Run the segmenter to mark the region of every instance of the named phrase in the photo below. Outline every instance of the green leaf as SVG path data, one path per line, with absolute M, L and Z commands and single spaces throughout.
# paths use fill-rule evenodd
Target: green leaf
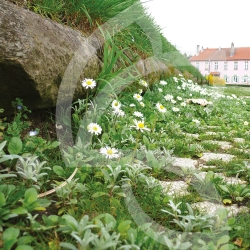
M 34 239 L 31 235 L 27 235 L 25 236 L 19 237 L 17 243 L 19 245 L 23 245 L 30 244 Z
M 219 246 L 223 244 L 226 244 L 230 239 L 231 238 L 227 235 L 224 235 L 220 237 L 217 242 L 217 246 Z
M 21 207 L 17 207 L 19 208 L 16 208 L 12 210 L 11 209 L 11 213 L 18 214 L 18 215 L 22 214 L 26 214 L 28 212 L 25 208 Z
M 56 141 L 54 141 L 51 145 L 52 148 L 55 148 L 59 146 L 60 144 L 60 142 Z
M 4 195 L 1 191 L 0 196 L 0 207 L 4 206 L 6 202 L 6 200 Z
M 25 193 L 25 197 L 24 202 L 27 204 L 31 204 L 36 201 L 38 196 L 37 191 L 33 188 L 28 189 Z
M 97 198 L 105 195 L 108 196 L 109 196 L 107 193 L 103 192 L 97 192 L 92 195 L 93 198 Z
M 20 233 L 20 230 L 15 228 L 7 228 L 3 233 L 3 234 L 4 248 L 6 250 L 11 250 L 12 246 L 15 244 Z
M 63 177 L 65 176 L 65 172 L 63 168 L 60 166 L 53 166 L 53 170 L 58 176 Z
M 234 246 L 235 245 L 230 244 L 226 244 L 222 246 L 218 249 L 221 250 L 231 250 L 235 249 Z
M 18 245 L 16 249 L 14 250 L 34 250 L 34 248 L 28 245 Z
M 21 151 L 23 146 L 22 143 L 21 139 L 18 137 L 12 137 L 8 145 L 8 152 L 11 154 L 19 154 Z
M 221 189 L 222 190 L 225 192 L 229 193 L 229 189 L 224 185 L 219 185 L 219 186 Z
M 122 235 L 126 234 L 128 230 L 130 227 L 131 221 L 129 220 L 124 220 L 126 221 L 122 221 L 118 226 L 118 230 Z

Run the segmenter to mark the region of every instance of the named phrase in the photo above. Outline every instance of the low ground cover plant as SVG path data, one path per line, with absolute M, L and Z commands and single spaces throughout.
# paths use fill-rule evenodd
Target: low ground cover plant
M 105 109 L 97 103 L 94 96 L 90 94 L 87 101 L 79 100 L 72 105 L 72 117 L 67 117 L 65 112 L 56 120 L 57 126 L 61 126 L 60 133 L 67 133 L 71 129 L 74 136 L 75 145 L 68 145 L 66 136 L 60 141 L 48 141 L 39 135 L 40 129 L 29 130 L 29 121 L 24 111 L 29 112 L 19 99 L 12 104 L 17 106 L 16 114 L 11 122 L 2 121 L 3 132 L 0 147 L 0 232 L 0 245 L 5 249 L 34 249 L 38 247 L 42 249 L 167 249 L 234 249 L 247 248 L 250 243 L 247 234 L 249 226 L 240 224 L 246 213 L 228 219 L 228 210 L 221 211 L 217 216 L 202 212 L 191 206 L 196 202 L 209 200 L 218 203 L 224 203 L 230 206 L 234 204 L 250 207 L 249 198 L 249 153 L 237 154 L 237 161 L 227 162 L 216 160 L 208 161 L 209 169 L 204 179 L 197 169 L 182 169 L 174 166 L 175 157 L 189 158 L 199 160 L 207 150 L 212 149 L 212 143 L 206 143 L 194 134 L 203 134 L 215 124 L 219 132 L 227 133 L 237 129 L 237 136 L 245 139 L 249 144 L 249 114 L 247 110 L 250 104 L 248 100 L 235 95 L 222 93 L 220 89 L 199 85 L 180 76 L 164 79 L 149 86 L 144 78 L 134 83 L 142 88 L 134 92 L 122 92 L 119 96 L 111 95 Z M 164 191 L 161 181 L 180 181 L 186 181 L 191 193 L 181 197 Z M 246 184 L 229 184 L 213 173 L 217 172 L 222 173 L 228 171 L 228 177 L 240 177 Z M 83 79 L 83 88 L 92 84 L 94 89 L 98 87 L 98 81 L 91 79 Z M 207 100 L 208 104 L 202 107 L 199 103 L 189 103 L 190 98 Z M 139 207 L 148 217 L 141 213 L 135 216 Z M 74 126 L 70 126 L 69 119 L 74 120 Z M 224 137 L 216 137 L 217 140 L 224 140 Z

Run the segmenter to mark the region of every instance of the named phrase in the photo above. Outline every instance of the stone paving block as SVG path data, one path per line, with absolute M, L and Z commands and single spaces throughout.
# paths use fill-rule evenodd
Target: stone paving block
M 199 159 L 204 161 L 206 162 L 210 160 L 221 160 L 225 162 L 229 162 L 230 161 L 235 157 L 234 155 L 218 153 L 203 153 L 203 156 Z
M 239 207 L 235 204 L 234 204 L 230 206 L 226 206 L 223 204 L 216 204 L 208 201 L 204 201 L 202 202 L 198 202 L 191 205 L 193 209 L 196 208 L 201 212 L 203 212 L 209 214 L 216 214 L 218 209 L 224 208 L 228 210 L 228 216 L 231 217 L 237 215 L 238 213 L 245 212 L 249 212 L 249 210 L 247 207 L 243 206 Z
M 183 196 L 189 194 L 188 190 L 187 192 L 188 184 L 186 182 L 182 181 L 174 181 L 168 182 L 164 181 L 160 181 L 160 183 L 165 191 L 170 195 Z

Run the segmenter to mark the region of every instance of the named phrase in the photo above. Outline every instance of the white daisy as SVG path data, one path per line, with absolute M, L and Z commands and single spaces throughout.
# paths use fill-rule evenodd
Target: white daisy
M 159 112 L 165 113 L 166 112 L 166 108 L 160 103 L 157 103 L 156 106 Z
M 181 97 L 177 96 L 177 98 L 176 96 L 177 100 L 181 101 L 183 99 Z
M 130 103 L 130 107 L 135 107 L 136 105 L 132 103 L 131 105 Z
M 136 129 L 141 131 L 142 132 L 145 130 L 150 131 L 150 129 L 145 126 L 144 121 L 144 120 L 139 121 L 135 120 L 134 119 L 135 126 L 131 126 L 131 127 L 136 128 Z
M 179 109 L 179 108 L 174 107 L 171 109 L 175 112 L 181 111 Z
M 158 88 L 159 93 L 160 92 L 163 92 L 162 88 Z
M 119 109 L 114 109 L 113 112 L 115 114 L 118 116 L 122 116 L 121 117 L 125 116 L 125 112 L 123 110 Z
M 244 125 L 247 126 L 250 124 L 246 121 L 244 121 Z
M 142 99 L 143 99 L 141 95 L 136 93 L 136 94 L 133 95 L 134 99 L 139 100 L 137 101 L 142 101 Z
M 158 83 L 161 85 L 167 85 L 167 82 L 163 80 L 162 80 Z
M 143 116 L 144 115 L 140 112 L 136 111 L 133 113 L 134 116 L 142 118 Z
M 118 151 L 117 149 L 106 146 L 107 147 L 104 147 L 100 149 L 100 153 L 106 156 L 106 158 L 110 159 L 114 158 L 118 158 L 119 156 Z
M 139 82 L 139 84 L 145 87 L 148 87 L 148 83 L 145 81 L 141 79 Z
M 36 131 L 30 131 L 29 134 L 29 136 L 35 136 L 39 133 Z
M 169 95 L 164 96 L 165 100 L 168 101 L 172 100 L 173 98 L 173 96 L 168 94 Z
M 88 132 L 93 133 L 96 135 L 101 134 L 102 130 L 102 128 L 96 123 L 91 123 L 87 126 Z
M 143 107 L 145 107 L 145 104 L 143 102 L 139 102 L 139 104 Z
M 139 94 L 142 94 L 143 90 L 141 89 L 138 90 Z
M 87 89 L 89 88 L 93 89 L 96 85 L 96 84 L 95 80 L 86 78 L 82 81 L 82 86 Z
M 112 108 L 117 109 L 119 109 L 121 107 L 121 103 L 119 101 L 115 100 L 112 102 Z
M 176 102 L 173 98 L 171 101 L 174 105 Z
M 200 124 L 200 121 L 196 119 L 194 119 L 191 121 L 197 124 Z
M 185 102 L 182 102 L 180 105 L 184 107 L 187 105 Z

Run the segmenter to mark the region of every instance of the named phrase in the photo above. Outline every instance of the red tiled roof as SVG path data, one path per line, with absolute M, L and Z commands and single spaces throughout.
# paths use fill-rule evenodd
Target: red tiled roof
M 239 60 L 250 60 L 250 47 L 241 47 L 237 48 L 234 48 L 234 55 L 232 56 L 230 56 L 231 48 L 223 48 L 219 49 L 217 48 L 209 49 L 205 49 L 196 56 L 196 55 L 190 58 L 189 60 L 192 61 L 209 61 L 207 60 L 220 61 Z

